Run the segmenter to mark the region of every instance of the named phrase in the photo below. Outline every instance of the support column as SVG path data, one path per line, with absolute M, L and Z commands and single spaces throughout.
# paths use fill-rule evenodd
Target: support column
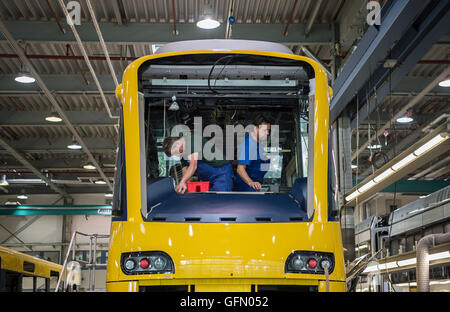
M 344 206 L 344 196 L 352 187 L 351 149 L 351 138 L 350 117 L 340 117 L 335 123 L 336 128 L 337 142 L 337 148 L 336 152 L 338 164 L 339 186 L 339 195 L 340 219 L 342 238 L 344 250 L 344 259 L 346 263 L 355 260 L 355 235 L 354 212 L 354 207 L 350 207 Z
M 68 215 L 63 215 L 62 218 L 62 234 L 61 243 L 62 241 L 59 259 L 59 263 L 62 265 L 64 261 L 66 255 L 68 251 L 68 244 L 70 243 L 71 237 L 71 222 L 72 217 Z M 73 200 L 69 200 L 65 198 L 64 199 L 64 205 L 69 205 L 73 204 Z M 68 243 L 65 246 L 64 243 Z

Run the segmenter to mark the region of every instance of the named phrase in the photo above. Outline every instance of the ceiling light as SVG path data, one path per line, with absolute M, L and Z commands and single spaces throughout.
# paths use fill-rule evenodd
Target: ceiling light
M 391 167 L 393 170 L 397 171 L 405 166 L 417 158 L 417 157 L 413 152 L 395 164 Z
M 403 116 L 401 117 L 396 120 L 399 123 L 409 123 L 413 121 L 414 119 L 412 117 L 408 116 Z
M 376 182 L 377 183 L 383 180 L 389 176 L 393 173 L 395 173 L 393 172 L 395 171 L 390 168 L 388 168 L 388 169 L 384 171 L 384 172 L 377 176 L 373 179 L 375 183 Z
M 213 7 L 210 3 L 206 3 L 204 4 L 202 13 L 200 16 L 200 21 L 196 24 L 198 28 L 207 29 L 214 29 L 220 26 L 220 22 L 214 19 Z
M 416 150 L 414 152 L 415 155 L 420 156 L 424 153 L 430 150 L 447 139 L 449 137 L 444 134 L 439 134 L 426 143 Z
M 83 165 L 83 168 L 89 170 L 95 170 L 96 168 L 95 166 L 90 163 L 86 163 L 88 164 Z
M 352 169 L 356 169 L 359 167 L 357 165 L 353 165 L 352 163 L 351 168 Z
M 79 150 L 83 148 L 82 147 L 76 140 L 73 140 L 72 143 L 67 146 L 67 148 L 75 150 Z
M 171 111 L 175 111 L 179 110 L 179 106 L 176 101 L 176 97 L 175 94 L 172 98 L 172 102 L 173 101 L 169 108 L 167 109 Z
M 62 119 L 56 112 L 52 112 L 52 113 L 45 117 L 45 120 L 51 122 L 61 122 L 62 120 Z
M 373 144 L 375 145 L 371 145 L 367 146 L 367 149 L 380 149 L 381 147 L 381 145 L 377 144 Z
M 9 184 L 7 180 L 6 179 L 6 175 L 2 175 L 2 179 L 0 181 L 0 186 L 8 186 Z
M 35 78 L 31 76 L 32 75 L 28 72 L 23 70 L 18 73 L 19 74 L 15 77 L 15 81 L 22 83 L 31 83 L 35 82 Z
M 360 194 L 365 192 L 400 169 L 404 167 L 415 160 L 420 156 L 443 142 L 449 138 L 445 133 L 441 133 L 434 137 L 429 141 L 396 163 L 391 167 L 387 169 L 359 188 L 353 192 L 349 195 L 345 197 L 345 201 L 349 202 L 360 195 Z
M 430 261 L 433 260 L 439 260 L 443 259 L 448 258 L 450 257 L 450 253 L 449 251 L 445 251 L 443 252 L 442 252 L 431 254 L 428 256 L 428 260 Z
M 106 184 L 106 181 L 102 179 L 98 179 L 100 180 L 97 180 L 93 183 L 97 184 L 102 185 Z
M 345 197 L 345 199 L 348 203 L 350 201 L 359 195 L 359 193 L 357 190 L 355 191 L 349 195 L 350 196 Z
M 416 263 L 416 258 L 411 258 L 409 259 L 397 261 L 398 266 L 399 266 L 402 267 L 400 266 L 415 265 Z
M 442 87 L 450 87 L 450 79 L 448 76 L 446 79 L 440 82 L 439 81 L 439 86 Z
M 108 193 L 104 195 L 106 198 L 112 198 L 113 196 L 113 194 L 112 193 Z
M 363 187 L 358 188 L 358 192 L 361 193 L 362 193 L 373 187 L 376 183 L 376 182 L 372 180 L 370 181 L 362 186 Z
M 25 194 L 21 194 L 16 197 L 19 199 L 26 199 L 29 197 Z
M 220 22 L 219 22 L 216 20 L 209 18 L 207 18 L 202 20 L 196 23 L 197 27 L 204 29 L 214 29 L 220 26 Z

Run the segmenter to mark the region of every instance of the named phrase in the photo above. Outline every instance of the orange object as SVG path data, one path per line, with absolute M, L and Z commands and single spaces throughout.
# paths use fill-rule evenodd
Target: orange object
M 208 182 L 187 182 L 187 192 L 191 193 L 192 192 L 208 192 L 209 190 L 210 182 L 206 181 Z

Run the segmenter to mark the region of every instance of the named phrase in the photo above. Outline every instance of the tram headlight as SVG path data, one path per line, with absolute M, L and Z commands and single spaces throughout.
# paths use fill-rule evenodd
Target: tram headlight
M 125 268 L 130 271 L 134 269 L 136 265 L 136 263 L 134 259 L 127 259 L 125 262 Z
M 298 256 L 293 257 L 291 261 L 291 265 L 293 269 L 299 270 L 303 269 L 305 265 L 305 263 L 301 256 L 300 255 L 296 255 Z
M 121 264 L 122 270 L 125 274 L 129 275 L 142 274 L 161 274 L 174 273 L 174 263 L 170 256 L 164 252 L 160 251 L 149 251 L 147 252 L 139 252 L 123 253 L 121 259 Z
M 164 269 L 166 265 L 166 260 L 164 259 L 165 258 L 160 256 L 158 257 L 154 260 L 153 264 L 155 268 L 155 269 L 160 270 Z
M 293 273 L 316 274 L 324 274 L 325 265 L 327 265 L 329 274 L 333 273 L 334 267 L 334 257 L 333 253 L 322 252 L 308 251 L 293 251 L 288 257 L 286 261 L 285 268 L 285 273 Z

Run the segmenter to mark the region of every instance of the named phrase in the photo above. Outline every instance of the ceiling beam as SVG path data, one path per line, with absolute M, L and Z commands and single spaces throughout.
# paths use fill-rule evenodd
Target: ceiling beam
M 33 165 L 20 153 L 15 149 L 9 145 L 6 141 L 1 138 L 0 139 L 0 145 L 4 148 L 12 155 L 21 163 L 33 172 L 34 174 L 47 183 L 48 186 L 56 192 L 68 199 L 72 199 L 72 197 L 64 190 L 59 187 L 43 174 L 42 174 L 40 170 Z
M 24 66 L 28 69 L 31 74 L 36 80 L 36 82 L 45 94 L 59 115 L 67 125 L 72 133 L 74 137 L 83 148 L 84 152 L 88 155 L 89 160 L 97 169 L 99 173 L 102 177 L 106 181 L 109 188 L 113 191 L 113 187 L 100 167 L 96 160 L 90 152 L 88 148 L 81 137 L 72 125 L 53 95 L 47 87 L 34 67 L 24 53 L 22 49 L 0 19 L 0 31 L 3 35 L 8 41 L 13 49 L 19 56 Z
M 373 70 L 388 56 L 390 48 L 401 39 L 406 30 L 409 29 L 414 21 L 411 17 L 415 16 L 425 8 L 426 2 L 419 0 L 411 0 L 407 1 L 398 1 L 394 2 L 388 11 L 382 17 L 382 22 L 380 26 L 370 26 L 359 43 L 357 47 L 343 67 L 333 84 L 333 98 L 330 104 L 330 122 L 334 122 L 341 113 L 345 110 L 348 105 L 370 77 Z
M 67 125 L 61 122 L 56 123 L 45 121 L 45 117 L 50 113 L 47 111 L 31 111 L 15 110 L 17 111 L 0 110 L 0 127 L 28 127 L 32 126 L 47 127 L 67 127 Z M 66 115 L 74 127 L 78 127 L 93 126 L 108 127 L 117 125 L 117 121 L 110 119 L 106 111 L 93 111 L 82 110 L 78 111 L 65 111 Z
M 416 96 L 398 111 L 395 114 L 392 119 L 379 128 L 369 140 L 362 144 L 357 151 L 353 154 L 351 159 L 352 161 L 364 150 L 365 150 L 368 145 L 379 136 L 381 136 L 387 128 L 410 109 L 415 105 L 429 92 L 434 88 L 435 88 L 437 84 L 449 75 L 450 75 L 450 67 L 448 67 L 430 83 Z
M 163 43 L 175 41 L 203 39 L 210 39 L 225 38 L 226 24 L 222 24 L 218 28 L 206 31 L 201 31 L 197 28 L 195 23 L 189 23 L 179 24 L 177 28 L 178 36 L 173 35 L 173 25 L 169 23 L 130 23 L 125 26 L 120 26 L 112 22 L 98 22 L 105 42 L 126 43 Z M 241 24 L 235 23 L 233 26 L 232 39 L 259 40 L 291 44 L 308 44 L 329 45 L 332 41 L 332 24 L 313 24 L 308 36 L 304 36 L 307 24 L 291 23 L 287 35 L 283 36 L 284 24 Z M 63 35 L 52 21 L 16 21 L 4 21 L 5 26 L 11 30 L 11 34 L 16 40 L 54 42 L 76 42 L 74 35 L 68 31 Z M 76 28 L 83 42 L 98 42 L 98 37 L 92 22 L 82 22 Z M 67 29 L 67 24 L 64 20 L 63 25 Z M 0 36 L 0 40 L 5 40 L 4 36 Z

